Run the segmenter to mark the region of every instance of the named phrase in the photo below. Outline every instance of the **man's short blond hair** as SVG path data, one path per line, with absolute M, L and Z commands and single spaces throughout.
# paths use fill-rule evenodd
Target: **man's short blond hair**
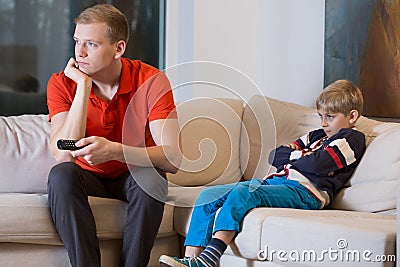
M 316 101 L 316 105 L 317 109 L 322 109 L 328 112 L 337 112 L 341 113 L 345 115 L 349 115 L 352 110 L 357 110 L 359 115 L 362 114 L 364 102 L 362 93 L 360 89 L 355 85 L 351 82 L 347 80 L 337 80 L 326 87 L 319 96 Z
M 100 4 L 84 9 L 74 21 L 77 24 L 105 23 L 107 26 L 107 37 L 112 45 L 113 44 L 121 40 L 125 41 L 127 44 L 129 37 L 129 25 L 125 15 L 115 7 L 109 4 Z

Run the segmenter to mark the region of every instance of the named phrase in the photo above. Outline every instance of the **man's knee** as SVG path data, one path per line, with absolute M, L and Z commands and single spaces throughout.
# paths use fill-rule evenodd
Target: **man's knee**
M 168 187 L 167 180 L 156 170 L 152 168 L 136 168 L 135 170 L 131 171 L 131 175 L 127 178 L 131 180 L 128 182 L 127 198 L 129 202 L 132 198 L 138 197 L 147 202 L 152 203 L 156 201 L 165 203 L 168 192 Z
M 48 186 L 49 194 L 56 192 L 53 191 L 62 192 L 67 192 L 74 189 L 74 185 L 79 177 L 79 166 L 72 162 L 66 162 L 55 165 L 50 171 L 48 177 Z
M 140 172 L 142 178 L 138 181 L 138 172 L 128 177 L 129 181 L 127 186 L 126 197 L 128 204 L 128 214 L 131 214 L 131 216 L 128 215 L 128 220 L 131 219 L 136 221 L 136 219 L 152 217 L 155 223 L 161 219 L 163 214 L 164 206 L 165 201 L 167 193 L 167 189 L 165 187 L 165 194 L 163 191 L 162 183 L 151 183 L 151 184 L 158 189 L 150 188 L 150 183 L 146 183 L 142 182 L 146 178 L 154 179 L 156 176 L 148 175 L 143 174 L 150 174 L 146 171 L 147 172 Z

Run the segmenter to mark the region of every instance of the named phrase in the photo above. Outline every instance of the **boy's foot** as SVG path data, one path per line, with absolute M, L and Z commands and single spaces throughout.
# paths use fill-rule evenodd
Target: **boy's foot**
M 204 262 L 198 257 L 187 257 L 180 259 L 177 257 L 173 257 L 165 255 L 162 255 L 159 260 L 161 266 L 166 267 L 182 267 L 186 266 L 193 267 L 206 267 L 209 265 L 204 264 Z

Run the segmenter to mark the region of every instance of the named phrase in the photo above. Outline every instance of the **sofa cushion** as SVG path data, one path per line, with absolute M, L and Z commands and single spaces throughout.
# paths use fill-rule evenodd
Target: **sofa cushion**
M 207 184 L 221 184 L 235 182 L 239 180 L 241 175 L 239 160 L 239 147 L 243 106 L 242 101 L 233 99 L 220 99 L 199 98 L 178 104 L 177 105 L 178 118 L 181 130 L 183 159 L 180 169 L 176 174 L 168 174 L 168 179 L 172 184 L 182 186 L 195 186 Z
M 379 212 L 394 209 L 396 208 L 397 194 L 397 185 L 399 180 L 400 166 L 400 144 L 399 140 L 400 132 L 400 124 L 396 123 L 380 122 L 362 117 L 357 124 L 358 129 L 366 134 L 368 147 L 359 165 L 353 175 L 347 187 L 340 191 L 333 204 L 333 208 L 340 209 L 375 212 Z
M 56 245 L 17 243 L 0 243 L 0 266 L 4 267 L 8 266 L 41 267 L 47 266 L 48 267 L 71 267 L 67 252 L 64 246 L 59 245 L 55 246 Z M 101 266 L 114 267 L 119 267 L 121 246 L 121 240 L 101 240 L 99 243 L 101 254 Z
M 292 218 L 281 216 L 277 217 L 273 216 L 265 220 L 261 240 L 261 245 L 260 249 L 268 254 L 273 250 L 278 251 L 284 251 L 287 253 L 281 261 L 276 254 L 271 260 L 278 263 L 308 263 L 312 262 L 313 266 L 373 266 L 387 266 L 394 265 L 394 260 L 393 256 L 396 255 L 396 221 L 395 217 L 389 218 L 378 218 L 378 216 L 370 216 L 377 214 L 364 213 L 360 216 L 348 217 L 344 214 L 336 213 L 332 213 L 336 216 L 317 216 L 307 217 L 307 214 L 297 216 Z M 388 257 L 392 258 L 386 262 L 379 262 L 379 256 Z M 233 244 L 232 254 L 237 254 Z M 248 240 L 239 240 L 243 243 L 249 243 Z
M 205 187 L 206 186 L 175 186 L 173 185 L 168 188 L 168 194 L 167 201 L 172 204 L 176 207 L 193 207 L 197 198 L 200 193 Z
M 268 162 L 269 152 L 278 146 L 295 140 L 309 131 L 320 127 L 320 121 L 315 110 L 295 104 L 274 99 L 259 95 L 255 95 L 249 100 L 244 109 L 242 134 L 240 148 L 240 163 L 244 179 L 248 180 L 254 177 L 260 178 L 275 170 Z
M 331 247 L 335 249 L 336 243 L 340 238 L 344 238 L 349 244 L 349 249 L 370 250 L 376 255 L 380 253 L 394 254 L 396 235 L 396 216 L 360 212 L 333 210 L 308 210 L 277 208 L 257 208 L 251 210 L 246 216 L 242 224 L 242 232 L 238 234 L 225 253 L 229 255 L 234 255 L 250 259 L 258 260 L 258 252 L 266 247 L 271 250 L 284 250 L 289 253 L 292 249 L 299 251 L 313 249 L 318 252 Z M 175 227 L 176 231 L 186 237 L 191 217 L 192 208 L 175 208 L 175 215 Z
M 354 212 L 333 210 L 319 210 L 315 211 L 291 209 L 282 209 L 260 208 L 251 211 L 246 217 L 243 223 L 243 230 L 237 237 L 231 247 L 232 254 L 237 254 L 238 250 L 246 258 L 258 259 L 257 252 L 267 246 L 271 249 L 288 249 L 287 251 L 294 249 L 316 249 L 320 250 L 329 248 L 329 246 L 334 246 L 339 238 L 347 238 L 347 240 L 352 247 L 362 245 L 366 248 L 374 249 L 377 245 L 382 248 L 383 243 L 388 242 L 392 245 L 396 235 L 396 220 L 394 216 L 381 215 L 369 213 Z M 256 237 L 259 242 L 253 242 Z
M 21 115 L 23 116 L 0 117 L 0 151 L 2 151 L 0 155 L 1 168 L 0 177 L 0 193 L 9 192 L 32 193 L 47 193 L 47 178 L 50 168 L 57 163 L 50 153 L 48 142 L 50 126 L 47 115 Z
M 0 242 L 34 243 L 41 244 L 62 245 L 61 241 L 58 236 L 51 217 L 46 194 L 13 194 L 0 194 Z M 96 222 L 97 234 L 100 240 L 117 239 L 122 238 L 126 215 L 125 207 L 125 203 L 119 200 L 94 197 L 89 197 L 89 201 Z M 173 213 L 174 207 L 170 205 L 165 205 L 164 213 L 161 225 L 159 229 L 158 237 L 168 237 L 176 234 L 173 228 Z

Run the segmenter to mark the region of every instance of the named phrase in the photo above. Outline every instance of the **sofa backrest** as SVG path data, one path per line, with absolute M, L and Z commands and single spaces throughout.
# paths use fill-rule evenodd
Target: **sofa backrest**
M 182 146 L 182 150 L 184 157 L 179 171 L 175 174 L 168 174 L 168 179 L 172 185 L 185 186 L 195 186 L 231 183 L 239 181 L 241 177 L 239 158 L 239 146 L 242 121 L 243 101 L 233 99 L 197 98 L 181 103 L 177 103 L 177 108 L 178 118 L 181 130 Z
M 47 177 L 50 169 L 56 163 L 49 151 L 48 139 L 50 126 L 47 115 L 23 115 L 21 116 L 0 117 L 0 161 L 1 165 L 0 178 L 0 193 L 9 193 L 13 192 L 28 193 L 47 193 Z
M 244 179 L 249 180 L 254 177 L 261 178 L 276 170 L 268 162 L 268 158 L 271 151 L 278 146 L 293 141 L 307 132 L 320 126 L 319 119 L 315 111 L 311 109 L 299 105 L 270 98 L 260 95 L 254 95 L 248 102 L 245 107 L 243 118 L 243 124 L 240 157 L 242 170 Z
M 185 158 L 181 170 L 176 174 L 168 176 L 172 184 L 191 186 L 207 184 L 219 184 L 237 182 L 241 177 L 239 158 L 239 145 L 243 108 L 242 100 L 226 99 L 212 99 L 200 98 L 176 105 L 182 130 L 182 148 Z M 20 116 L 0 117 L 0 161 L 1 165 L 0 178 L 0 193 L 12 192 L 31 193 L 47 193 L 47 177 L 50 170 L 56 163 L 49 151 L 49 136 L 50 126 L 47 115 L 22 115 Z
M 182 168 L 177 174 L 168 175 L 170 183 L 182 186 L 192 186 L 219 184 L 236 182 L 242 177 L 248 179 L 255 177 L 262 177 L 275 170 L 268 163 L 269 152 L 277 146 L 294 140 L 305 133 L 321 126 L 315 110 L 290 103 L 259 96 L 255 96 L 249 101 L 244 109 L 242 100 L 226 99 L 196 99 L 177 105 L 182 139 L 182 148 L 185 158 Z M 400 175 L 400 124 L 383 122 L 361 117 L 357 123 L 358 129 L 366 134 L 367 151 L 346 188 L 340 191 L 333 203 L 333 208 L 351 210 L 375 212 L 396 209 L 396 190 Z M 0 193 L 47 193 L 47 173 L 56 163 L 49 151 L 48 139 L 50 127 L 47 115 L 23 115 L 21 116 L 0 117 L 0 161 L 1 165 L 0 178 Z
M 356 127 L 366 135 L 367 149 L 360 163 L 348 184 L 344 190 L 340 191 L 333 204 L 334 208 L 339 209 L 363 211 L 378 212 L 396 209 L 397 195 L 397 185 L 400 179 L 400 123 L 381 122 L 363 117 L 361 117 L 357 123 Z
M 333 203 L 332 207 L 338 209 L 375 212 L 380 212 L 396 208 L 396 193 L 397 183 L 400 178 L 400 123 L 382 122 L 362 117 L 357 122 L 356 127 L 366 135 L 367 149 L 359 165 L 345 188 L 340 191 Z M 320 128 L 320 121 L 315 110 L 298 105 L 261 96 L 254 96 L 245 107 L 243 119 L 243 125 L 254 125 L 254 118 L 257 114 L 260 118 L 267 102 L 272 113 L 276 131 L 276 146 L 293 141 L 312 129 Z M 269 142 L 260 140 L 260 131 L 269 131 L 270 124 L 261 123 L 258 127 L 246 127 L 249 143 L 242 142 L 240 155 L 241 159 L 241 166 L 246 180 L 255 177 L 261 177 L 275 170 L 267 163 L 268 155 L 272 148 L 262 149 L 259 144 Z M 249 158 L 248 162 L 243 161 L 242 158 Z M 271 138 L 267 134 L 264 138 Z

